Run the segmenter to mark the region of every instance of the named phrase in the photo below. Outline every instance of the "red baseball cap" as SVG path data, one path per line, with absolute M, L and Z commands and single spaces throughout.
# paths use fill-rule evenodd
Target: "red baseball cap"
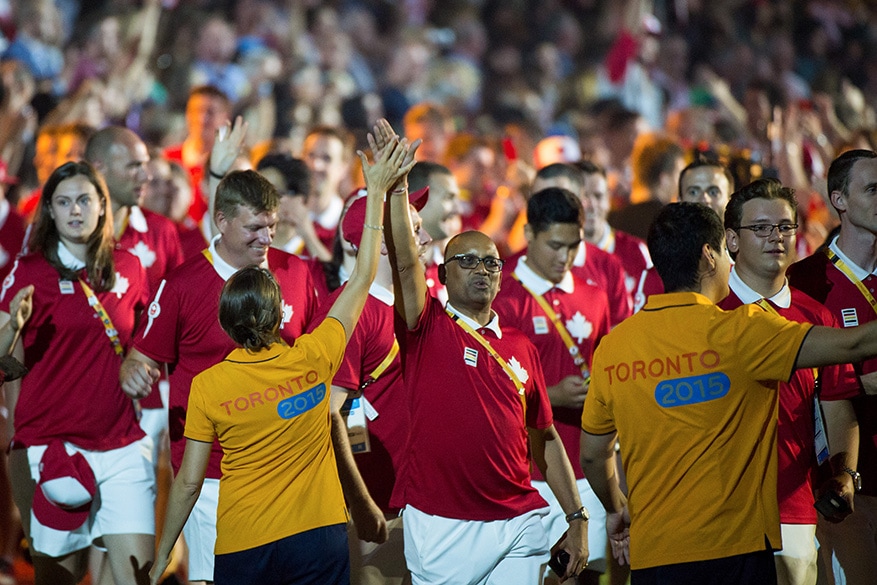
M 96 491 L 96 482 L 93 472 L 84 456 L 80 453 L 68 454 L 62 441 L 52 441 L 40 460 L 40 478 L 35 489 L 32 507 L 36 519 L 42 524 L 50 528 L 65 531 L 75 530 L 84 524 L 88 518 L 92 501 Z
M 349 243 L 358 248 L 361 242 L 365 220 L 366 202 L 366 196 L 358 196 L 349 207 L 341 223 L 342 237 Z M 422 210 L 427 203 L 429 192 L 429 186 L 408 194 L 409 203 L 418 211 Z M 359 191 L 365 194 L 365 189 Z

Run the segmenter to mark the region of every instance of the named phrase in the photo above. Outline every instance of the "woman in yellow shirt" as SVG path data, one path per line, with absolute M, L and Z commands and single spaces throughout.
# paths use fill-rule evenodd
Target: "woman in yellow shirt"
M 244 268 L 231 277 L 223 288 L 219 312 L 220 325 L 239 347 L 218 364 L 199 374 L 192 383 L 186 426 L 187 445 L 181 468 L 172 487 L 165 525 L 151 577 L 157 584 L 169 560 L 169 554 L 200 491 L 214 436 L 224 449 L 217 520 L 215 583 L 253 584 L 286 583 L 349 583 L 349 564 L 346 529 L 347 515 L 332 446 L 329 410 L 330 384 L 363 307 L 376 271 L 381 242 L 383 201 L 388 190 L 408 175 L 416 146 L 397 138 L 385 147 L 371 166 L 360 151 L 368 193 L 362 242 L 352 277 L 322 323 L 310 334 L 301 336 L 289 347 L 278 336 L 283 309 L 279 288 L 268 270 L 257 267 Z

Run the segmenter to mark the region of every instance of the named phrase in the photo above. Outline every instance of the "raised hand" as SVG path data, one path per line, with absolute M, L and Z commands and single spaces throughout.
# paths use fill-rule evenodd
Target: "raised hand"
M 411 152 L 412 147 L 406 139 L 400 139 L 395 135 L 384 148 L 383 155 L 372 164 L 369 164 L 365 154 L 361 151 L 357 151 L 362 163 L 364 177 L 369 192 L 376 192 L 385 193 L 402 178 L 406 176 L 414 164 L 413 156 Z
M 216 175 L 226 175 L 239 154 L 245 138 L 248 124 L 241 116 L 237 116 L 232 124 L 227 122 L 217 130 L 217 135 L 211 150 L 209 172 Z

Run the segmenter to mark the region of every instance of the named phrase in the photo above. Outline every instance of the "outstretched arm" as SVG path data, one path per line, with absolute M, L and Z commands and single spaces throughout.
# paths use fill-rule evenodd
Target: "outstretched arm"
M 358 152 L 362 162 L 367 188 L 367 200 L 363 234 L 353 271 L 346 286 L 326 315 L 338 319 L 344 327 L 349 339 L 361 312 L 368 294 L 368 290 L 375 276 L 380 253 L 381 235 L 383 231 L 383 203 L 390 186 L 406 175 L 414 163 L 413 154 L 406 141 L 393 140 L 380 159 L 370 165 L 362 152 Z
M 801 346 L 795 364 L 796 369 L 857 362 L 877 356 L 877 322 L 871 322 L 859 326 L 845 329 L 821 326 L 815 326 L 810 329 Z
M 387 211 L 385 222 L 390 228 L 385 235 L 389 258 L 392 268 L 396 310 L 404 319 L 408 328 L 414 329 L 425 307 L 428 288 L 425 275 L 419 261 L 417 244 L 414 239 L 413 230 L 410 219 L 407 180 L 407 175 L 390 190 L 386 206 Z M 384 143 L 397 136 L 386 120 L 381 120 L 375 128 L 375 141 L 372 145 L 376 157 L 380 155 Z M 419 141 L 412 146 L 412 152 L 419 145 Z

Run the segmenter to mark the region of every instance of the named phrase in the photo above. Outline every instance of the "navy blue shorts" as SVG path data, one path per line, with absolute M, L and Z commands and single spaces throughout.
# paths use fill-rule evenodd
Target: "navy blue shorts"
M 777 579 L 774 556 L 772 550 L 766 550 L 717 559 L 674 564 L 634 570 L 631 571 L 631 585 L 776 585 Z
M 350 566 L 346 524 L 339 524 L 306 531 L 268 544 L 238 552 L 215 555 L 214 580 L 215 585 L 350 585 Z

